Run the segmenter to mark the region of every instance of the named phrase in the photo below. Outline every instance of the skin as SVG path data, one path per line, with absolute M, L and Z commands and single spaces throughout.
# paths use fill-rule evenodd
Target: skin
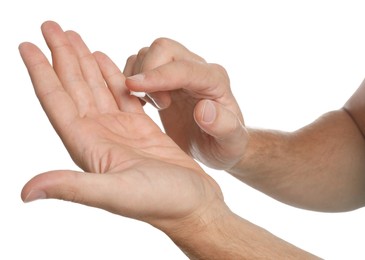
M 326 211 L 347 211 L 364 206 L 365 201 L 365 142 L 364 138 L 365 84 L 363 83 L 342 109 L 327 113 L 311 124 L 291 133 L 268 130 L 251 129 L 244 126 L 243 116 L 230 89 L 228 75 L 221 66 L 207 63 L 201 58 L 178 43 L 168 39 L 158 39 L 148 48 L 143 48 L 139 53 L 128 60 L 123 74 L 107 56 L 100 52 L 91 53 L 79 35 L 72 31 L 64 32 L 58 24 L 48 21 L 42 25 L 43 35 L 52 54 L 52 65 L 35 45 L 23 42 L 18 48 L 27 68 L 37 96 L 51 123 L 63 142 L 73 160 L 84 172 L 57 170 L 37 175 L 24 186 L 21 195 L 25 202 L 50 198 L 66 200 L 106 210 L 113 213 L 147 222 L 166 233 L 190 259 L 313 259 L 317 258 L 236 215 L 226 206 L 220 187 L 191 157 L 198 159 L 209 166 L 227 171 L 248 184 L 286 203 L 305 208 Z M 147 92 L 151 101 L 158 105 L 166 134 L 144 113 L 140 100 L 129 94 L 130 90 Z
M 294 206 L 314 210 L 332 212 L 353 210 L 365 205 L 365 116 L 365 82 L 341 109 L 327 113 L 312 123 L 293 132 L 253 129 L 245 126 L 240 109 L 231 91 L 227 73 L 218 65 L 208 63 L 173 40 L 162 38 L 154 41 L 150 47 L 141 49 L 139 53 L 129 58 L 124 71 L 127 77 L 126 84 L 130 90 L 150 93 L 161 102 L 160 116 L 167 133 L 185 152 L 209 166 L 225 170 L 242 181 L 281 201 Z M 205 116 L 210 120 L 204 120 Z
M 219 65 L 206 63 L 202 58 L 191 52 L 180 44 L 170 39 L 161 38 L 154 41 L 150 47 L 141 49 L 138 54 L 130 57 L 127 61 L 124 72 L 127 77 L 126 84 L 128 88 L 134 91 L 143 91 L 148 93 L 160 109 L 159 112 L 166 132 L 185 152 L 209 166 L 218 169 L 228 169 L 234 166 L 243 155 L 247 144 L 248 135 L 240 109 L 230 89 L 228 75 L 224 68 Z
M 35 177 L 24 186 L 21 195 L 23 200 L 28 202 L 37 199 L 54 198 L 72 201 L 104 209 L 114 213 L 144 221 L 162 229 L 173 226 L 175 221 L 196 218 L 212 204 L 216 207 L 226 208 L 221 191 L 216 182 L 203 171 L 200 166 L 188 156 L 145 114 L 141 105 L 137 98 L 130 96 L 124 85 L 124 76 L 106 55 L 99 52 L 91 54 L 79 35 L 72 31 L 64 32 L 55 22 L 47 22 L 42 25 L 43 35 L 52 53 L 53 67 L 48 61 L 42 52 L 32 43 L 22 43 L 19 48 L 21 55 L 28 70 L 38 98 L 48 117 L 76 164 L 88 174 L 73 171 L 61 170 L 44 173 Z M 208 217 L 207 222 L 211 221 Z
M 163 38 L 155 41 L 150 47 L 141 49 L 139 53 L 130 57 L 127 62 L 124 72 L 127 77 L 126 84 L 130 90 L 147 92 L 160 109 L 160 116 L 167 133 L 185 152 L 209 166 L 225 170 L 240 180 L 285 203 L 306 209 L 329 212 L 337 212 L 353 210 L 365 206 L 365 80 L 341 109 L 328 112 L 310 124 L 292 132 L 253 129 L 245 126 L 242 115 L 230 89 L 229 79 L 223 68 L 218 65 L 207 63 L 180 44 L 171 40 Z M 279 239 L 272 238 L 270 246 L 261 248 L 265 240 L 259 231 L 254 229 L 252 239 L 246 245 L 242 240 L 238 252 L 243 248 L 253 246 L 262 253 L 260 257 L 273 259 L 279 247 L 276 243 Z M 245 234 L 250 228 L 237 224 L 237 230 L 230 229 L 226 234 L 231 237 L 238 233 Z M 290 247 L 284 247 L 282 253 L 284 258 L 292 258 Z M 313 257 L 302 253 L 295 254 L 295 258 L 311 259 Z M 245 257 L 248 259 L 258 257 L 252 252 L 246 252 Z

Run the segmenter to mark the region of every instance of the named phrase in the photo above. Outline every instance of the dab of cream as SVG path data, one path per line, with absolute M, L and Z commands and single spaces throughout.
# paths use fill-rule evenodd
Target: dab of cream
M 130 91 L 130 95 L 132 95 L 139 98 L 142 98 L 146 96 L 146 94 L 147 93 L 143 92 Z

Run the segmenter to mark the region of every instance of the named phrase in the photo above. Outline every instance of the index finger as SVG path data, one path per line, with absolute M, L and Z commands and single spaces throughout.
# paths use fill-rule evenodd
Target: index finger
M 184 89 L 191 92 L 196 98 L 219 99 L 226 97 L 227 94 L 231 94 L 229 78 L 224 68 L 219 65 L 192 61 L 183 60 L 179 61 L 174 61 L 151 70 L 127 78 L 126 83 L 129 89 L 133 91 L 152 93 L 160 91 L 169 91 L 181 89 Z

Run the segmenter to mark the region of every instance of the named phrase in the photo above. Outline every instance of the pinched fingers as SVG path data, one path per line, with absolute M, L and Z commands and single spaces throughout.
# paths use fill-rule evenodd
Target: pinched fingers
M 186 47 L 175 41 L 167 38 L 159 38 L 152 43 L 150 47 L 143 48 L 139 51 L 137 55 L 130 56 L 125 66 L 124 73 L 127 77 L 131 76 L 147 71 L 151 70 L 163 65 L 176 61 L 183 60 L 187 60 L 199 62 L 205 62 L 204 59 L 194 53 L 190 52 Z M 170 94 L 166 91 L 159 91 L 158 89 L 148 93 L 146 98 L 144 100 L 151 103 L 160 109 L 166 108 L 170 105 L 171 101 Z

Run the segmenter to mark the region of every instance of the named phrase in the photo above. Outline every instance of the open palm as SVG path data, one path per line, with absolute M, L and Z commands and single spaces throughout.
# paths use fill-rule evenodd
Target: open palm
M 20 53 L 29 72 L 38 98 L 48 117 L 76 164 L 90 174 L 85 174 L 73 171 L 54 171 L 38 175 L 26 184 L 22 192 L 22 198 L 26 201 L 42 198 L 52 198 L 63 199 L 101 208 L 121 215 L 146 221 L 157 226 L 163 226 L 166 221 L 181 219 L 204 210 L 213 200 L 223 204 L 221 191 L 216 183 L 201 169 L 199 165 L 182 151 L 144 112 L 138 99 L 130 95 L 124 84 L 125 77 L 107 56 L 99 52 L 92 54 L 84 43 L 79 35 L 72 31 L 64 32 L 55 22 L 47 22 L 42 25 L 42 32 L 52 54 L 53 67 L 48 61 L 43 53 L 34 45 L 30 43 L 20 44 Z

